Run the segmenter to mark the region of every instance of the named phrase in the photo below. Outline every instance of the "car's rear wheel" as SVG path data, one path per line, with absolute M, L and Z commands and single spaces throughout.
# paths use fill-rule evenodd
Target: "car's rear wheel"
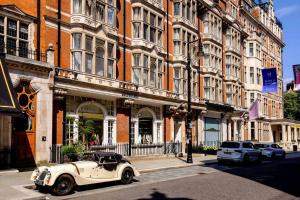
M 123 170 L 121 178 L 121 182 L 124 184 L 128 184 L 132 182 L 134 174 L 132 168 L 128 167 L 127 167 Z
M 66 195 L 70 193 L 71 193 L 74 188 L 75 182 L 74 184 L 74 180 L 70 175 L 64 174 L 63 174 L 56 180 L 54 185 L 52 189 L 52 193 L 55 195 L 60 196 Z

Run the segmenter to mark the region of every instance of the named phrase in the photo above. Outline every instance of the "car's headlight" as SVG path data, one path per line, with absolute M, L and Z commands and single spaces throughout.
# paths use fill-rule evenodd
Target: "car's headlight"
M 37 168 L 33 171 L 32 175 L 32 179 L 35 180 L 36 180 L 40 173 L 39 169 Z

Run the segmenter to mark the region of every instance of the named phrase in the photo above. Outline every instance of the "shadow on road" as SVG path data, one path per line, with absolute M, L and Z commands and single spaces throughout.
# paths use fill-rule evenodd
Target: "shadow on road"
M 154 191 L 151 194 L 151 198 L 147 198 L 137 199 L 140 200 L 192 200 L 192 199 L 180 197 L 176 198 L 171 198 L 167 197 L 164 193 L 159 192 L 156 188 L 151 189 Z
M 294 159 L 281 160 L 277 160 L 259 165 L 253 165 L 255 164 L 235 168 L 224 171 L 224 173 L 229 173 L 229 174 L 245 178 L 273 188 L 297 197 L 300 197 L 299 181 L 300 177 L 300 158 L 292 158 Z M 223 166 L 221 165 L 217 166 L 217 165 L 212 166 L 211 164 L 206 167 L 212 167 L 217 169 Z

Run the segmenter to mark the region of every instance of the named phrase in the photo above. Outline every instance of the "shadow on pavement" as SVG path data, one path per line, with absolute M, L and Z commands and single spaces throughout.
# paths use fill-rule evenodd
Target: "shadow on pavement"
M 244 166 L 238 165 L 240 167 L 232 168 L 222 172 L 226 173 L 230 173 L 229 174 L 241 177 L 257 182 L 281 191 L 287 193 L 296 197 L 300 197 L 300 193 L 299 184 L 298 180 L 300 179 L 300 158 L 292 158 L 294 159 L 280 160 L 275 160 L 271 162 L 260 164 L 253 164 Z M 228 165 L 210 165 L 206 167 L 210 167 L 218 169 Z
M 167 197 L 164 193 L 159 192 L 156 188 L 151 189 L 154 191 L 151 194 L 151 198 L 147 198 L 137 199 L 140 200 L 191 200 L 193 199 L 180 197 L 176 198 L 171 198 Z

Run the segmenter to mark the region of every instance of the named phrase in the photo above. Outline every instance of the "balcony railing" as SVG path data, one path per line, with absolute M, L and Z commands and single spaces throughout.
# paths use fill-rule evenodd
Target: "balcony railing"
M 17 56 L 19 57 L 26 58 L 34 60 L 42 61 L 43 62 L 47 62 L 47 54 L 45 53 L 39 52 L 36 50 L 34 50 L 26 48 L 18 48 L 14 46 L 2 45 L 0 45 L 0 53 L 5 53 L 9 55 Z

